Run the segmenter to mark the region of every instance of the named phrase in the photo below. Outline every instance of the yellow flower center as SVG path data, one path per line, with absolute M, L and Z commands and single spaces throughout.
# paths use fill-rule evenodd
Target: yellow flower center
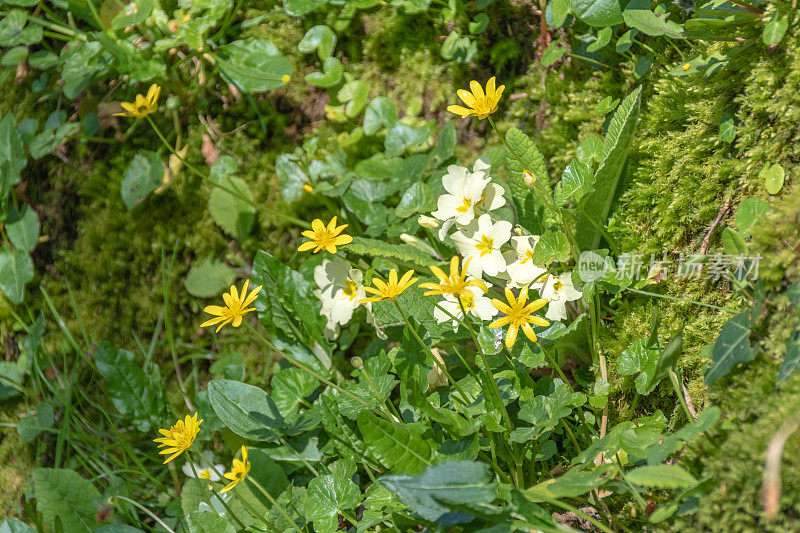
M 460 301 L 463 306 L 464 310 L 469 311 L 475 308 L 475 304 L 473 294 L 467 291 L 464 291 L 464 294 L 460 296 Z
M 554 291 L 558 292 L 559 291 L 564 287 L 564 284 L 558 279 L 556 279 L 553 286 Z
M 198 474 L 200 478 L 208 480 L 211 477 L 210 472 L 208 469 L 204 469 L 206 470 L 201 470 Z
M 358 288 L 357 284 L 353 281 L 348 279 L 345 283 L 346 283 L 346 288 L 342 290 L 344 294 L 349 297 L 350 301 L 354 300 L 357 295 Z
M 463 200 L 463 204 L 456 209 L 456 211 L 460 213 L 464 213 L 468 211 L 472 206 L 472 204 L 471 199 L 464 197 Z
M 520 264 L 524 264 L 528 261 L 531 260 L 532 262 L 533 255 L 533 251 L 534 250 L 530 249 L 525 253 L 525 255 L 520 262 Z
M 481 241 L 475 245 L 476 249 L 480 252 L 480 256 L 489 255 L 493 250 L 493 239 L 487 236 L 488 235 L 483 235 Z

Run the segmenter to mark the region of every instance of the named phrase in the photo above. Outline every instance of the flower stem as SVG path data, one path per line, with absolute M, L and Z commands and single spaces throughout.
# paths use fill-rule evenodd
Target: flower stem
M 298 533 L 303 533 L 297 526 L 295 522 L 282 506 L 264 489 L 260 483 L 248 476 L 246 480 L 253 484 L 270 502 L 274 506 L 292 526 Z
M 206 502 L 212 510 L 214 508 L 208 495 L 209 487 L 202 481 L 197 472 L 194 464 L 192 461 L 188 461 L 196 482 L 201 485 L 201 490 L 206 501 Z M 227 511 L 242 528 L 246 527 L 243 523 L 222 498 L 217 494 L 215 494 Z M 221 477 L 221 473 L 216 470 L 215 466 L 211 463 L 211 467 L 215 472 L 215 473 Z M 206 460 L 205 456 L 201 453 L 191 450 L 204 460 Z

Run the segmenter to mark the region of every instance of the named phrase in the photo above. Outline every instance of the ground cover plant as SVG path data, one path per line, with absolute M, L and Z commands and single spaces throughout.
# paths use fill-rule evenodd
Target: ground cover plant
M 473 531 L 796 531 L 800 522 L 798 441 L 800 394 L 800 186 L 797 182 L 800 50 L 795 2 L 589 0 L 519 1 L 323 0 L 162 2 L 5 0 L 0 5 L 0 215 L 2 222 L 0 331 L 5 351 L 0 366 L 0 532 Z

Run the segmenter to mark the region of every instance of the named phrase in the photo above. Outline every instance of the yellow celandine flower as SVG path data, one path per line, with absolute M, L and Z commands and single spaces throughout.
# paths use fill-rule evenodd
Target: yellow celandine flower
M 304 184 L 302 187 L 303 190 L 308 193 L 313 193 L 314 189 L 311 185 L 307 184 Z
M 370 282 L 376 286 L 374 287 L 363 286 L 364 291 L 378 295 L 377 296 L 360 299 L 359 303 L 377 302 L 384 300 L 390 300 L 394 301 L 400 294 L 416 282 L 418 278 L 412 278 L 414 271 L 410 270 L 403 275 L 398 282 L 398 275 L 396 269 L 391 269 L 388 278 L 388 283 L 375 277 Z
M 234 328 L 241 325 L 243 316 L 248 313 L 256 309 L 247 307 L 257 298 L 258 294 L 261 290 L 263 286 L 257 286 L 248 295 L 249 280 L 246 280 L 241 289 L 241 294 L 238 293 L 236 288 L 233 284 L 230 289 L 230 293 L 223 293 L 223 299 L 226 306 L 218 306 L 212 305 L 204 308 L 204 312 L 215 316 L 215 318 L 210 319 L 203 323 L 201 327 L 211 326 L 220 323 L 216 330 L 217 332 L 224 326 L 230 322 Z
M 121 102 L 121 107 L 126 111 L 117 113 L 113 116 L 128 117 L 140 119 L 156 111 L 157 107 L 157 103 L 161 91 L 161 87 L 154 83 L 149 89 L 146 97 L 141 94 L 137 94 L 134 102 Z
M 337 218 L 335 215 L 326 227 L 320 219 L 316 219 L 312 221 L 312 230 L 303 231 L 302 235 L 307 237 L 311 240 L 301 244 L 298 248 L 298 251 L 305 251 L 313 249 L 313 253 L 317 253 L 323 249 L 333 254 L 337 254 L 337 246 L 342 246 L 352 242 L 353 238 L 346 234 L 341 234 L 344 229 L 349 226 L 346 224 L 336 227 Z
M 479 287 L 484 293 L 488 292 L 488 288 L 482 280 L 476 279 L 466 280 L 466 273 L 470 262 L 472 258 L 467 258 L 460 273 L 459 272 L 459 256 L 453 256 L 450 263 L 450 275 L 448 276 L 439 268 L 435 266 L 431 266 L 432 273 L 439 279 L 439 283 L 428 282 L 420 284 L 420 288 L 430 289 L 423 294 L 427 296 L 434 295 L 451 295 L 458 298 L 465 297 L 470 300 L 473 295 L 467 288 L 470 287 Z
M 153 441 L 161 444 L 157 447 L 165 449 L 159 451 L 159 454 L 172 454 L 164 461 L 163 465 L 169 462 L 191 447 L 199 431 L 199 427 L 204 419 L 197 420 L 197 412 L 192 416 L 186 415 L 184 420 L 178 420 L 169 430 L 165 429 L 158 430 L 164 436 Z
M 283 83 L 289 83 L 291 80 L 291 76 L 286 74 L 281 77 Z
M 248 458 L 247 448 L 242 445 L 241 450 L 242 459 L 241 460 L 234 458 L 232 462 L 232 470 L 224 474 L 224 478 L 231 480 L 232 481 L 219 492 L 224 493 L 232 489 L 244 480 L 249 472 L 251 467 Z
M 515 343 L 519 327 L 532 342 L 536 342 L 537 338 L 530 324 L 544 327 L 549 326 L 550 322 L 538 316 L 532 314 L 546 305 L 549 300 L 542 298 L 527 303 L 528 287 L 526 286 L 520 291 L 519 296 L 515 299 L 513 293 L 509 288 L 505 288 L 505 294 L 509 304 L 507 304 L 497 299 L 492 299 L 491 304 L 506 315 L 492 322 L 488 327 L 495 328 L 509 325 L 505 341 L 506 348 L 511 349 Z
M 691 63 L 686 63 L 682 66 L 682 70 L 685 71 L 689 70 L 691 67 Z
M 495 86 L 495 77 L 493 76 L 488 80 L 485 92 L 479 83 L 474 80 L 470 82 L 470 91 L 460 89 L 456 92 L 467 107 L 456 105 L 450 105 L 447 110 L 464 118 L 476 115 L 479 119 L 483 119 L 497 110 L 497 105 L 506 86 L 502 85 L 496 89 Z

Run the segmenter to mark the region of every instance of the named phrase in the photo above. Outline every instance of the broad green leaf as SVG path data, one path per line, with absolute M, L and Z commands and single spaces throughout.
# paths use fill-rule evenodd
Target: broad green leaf
M 728 115 L 724 116 L 719 128 L 719 138 L 725 142 L 731 142 L 735 139 L 736 131 L 733 118 Z
M 101 342 L 94 353 L 94 359 L 99 372 L 106 380 L 106 385 L 109 395 L 118 411 L 136 426 L 139 431 L 146 432 L 159 423 L 159 416 L 166 404 L 161 388 L 152 383 L 145 373 L 136 362 L 134 354 L 126 350 L 119 349 L 107 342 Z
M 15 518 L 6 518 L 0 525 L 0 533 L 36 533 L 36 530 L 24 523 Z
M 224 263 L 208 258 L 204 258 L 192 264 L 192 266 L 184 281 L 185 288 L 191 295 L 205 298 L 215 296 L 222 290 L 229 288 L 235 277 L 235 273 L 233 269 Z
M 571 4 L 570 0 L 555 0 L 548 3 L 547 8 L 550 12 L 550 15 L 552 19 L 551 24 L 554 29 L 563 27 L 569 15 L 570 5 Z
M 779 16 L 775 15 L 764 27 L 762 34 L 762 40 L 764 44 L 769 46 L 778 44 L 783 38 L 788 28 L 789 20 L 787 15 Z
M 782 166 L 777 163 L 765 168 L 758 174 L 764 179 L 765 187 L 768 193 L 772 195 L 777 195 L 781 190 L 783 188 L 785 176 L 785 172 Z
M 764 200 L 757 198 L 746 198 L 740 205 L 736 213 L 735 218 L 736 224 L 743 237 L 746 238 L 750 236 L 752 227 L 761 219 L 763 220 L 766 215 L 769 211 L 769 206 Z
M 427 139 L 429 131 L 427 126 L 415 127 L 410 126 L 398 121 L 388 128 L 385 138 L 385 152 L 388 157 L 394 157 L 402 155 L 407 149 L 424 143 Z
M 298 48 L 301 52 L 308 53 L 316 50 L 320 59 L 323 60 L 331 56 L 336 43 L 336 35 L 327 25 L 318 25 L 309 29 L 298 45 Z
M 432 163 L 432 168 L 436 168 L 453 156 L 454 150 L 456 143 L 456 135 L 454 121 L 448 120 L 444 125 L 439 133 L 436 144 L 430 153 L 430 160 Z
M 317 388 L 319 384 L 317 380 L 301 369 L 294 367 L 290 367 L 282 370 L 273 376 L 270 384 L 271 388 L 272 397 L 283 416 L 290 420 L 296 419 L 299 412 L 299 408 L 306 402 L 306 398 L 312 394 Z
M 640 106 L 641 86 L 638 86 L 621 104 L 616 111 L 610 123 L 604 140 L 601 160 L 595 175 L 594 191 L 585 198 L 584 212 L 593 219 L 594 225 L 582 213 L 577 222 L 575 234 L 580 250 L 592 250 L 598 248 L 601 238 L 600 232 L 595 228 L 594 224 L 602 225 L 606 223 L 634 137 L 634 132 L 639 118 Z
M 489 16 L 484 12 L 480 12 L 482 13 L 477 14 L 473 20 L 468 25 L 470 34 L 477 35 L 484 32 L 488 26 L 490 21 Z
M 208 397 L 212 407 L 224 424 L 235 433 L 243 437 L 253 440 L 271 441 L 287 428 L 283 417 L 275 404 L 268 394 L 260 388 L 236 381 L 220 379 L 214 379 L 208 383 Z
M 497 496 L 488 466 L 483 463 L 467 461 L 447 461 L 427 468 L 416 476 L 402 475 L 385 475 L 380 478 L 380 482 L 404 504 L 421 517 L 447 527 L 473 520 L 471 515 L 451 506 L 490 504 Z
M 374 135 L 382 128 L 390 128 L 397 120 L 396 106 L 392 100 L 384 96 L 380 96 L 373 99 L 366 108 L 364 118 L 363 125 L 364 133 L 368 135 Z
M 13 117 L 9 114 L 4 117 L 0 122 L 0 189 L 4 190 L 13 185 L 18 184 L 20 177 L 20 171 L 25 167 L 27 160 L 23 152 L 21 142 L 17 132 Z
M 561 46 L 561 40 L 555 40 L 550 43 L 548 47 L 542 55 L 540 60 L 543 67 L 548 67 L 554 64 L 565 55 L 568 50 L 566 46 Z
M 228 234 L 240 241 L 245 239 L 251 230 L 255 219 L 255 206 L 244 199 L 252 201 L 253 197 L 245 181 L 238 177 L 232 176 L 226 176 L 221 179 L 221 184 L 226 190 L 220 187 L 214 187 L 209 198 L 209 212 L 216 223 Z M 236 192 L 232 195 L 228 190 Z
M 787 342 L 785 350 L 785 356 L 778 373 L 777 381 L 783 381 L 789 377 L 800 365 L 800 329 L 796 329 L 790 336 Z
M 536 265 L 547 265 L 553 261 L 559 261 L 563 262 L 568 259 L 570 251 L 569 244 L 566 236 L 559 230 L 553 229 L 549 229 L 541 236 L 534 249 L 532 260 Z
M 430 212 L 436 208 L 436 197 L 428 185 L 422 182 L 417 182 L 408 189 L 403 195 L 399 203 L 395 209 L 397 215 L 404 218 L 418 213 Z
M 285 12 L 293 16 L 299 17 L 311 11 L 327 4 L 329 0 L 284 0 L 283 5 Z
M 60 59 L 54 53 L 44 50 L 40 50 L 32 53 L 28 58 L 28 65 L 35 69 L 42 70 L 46 70 L 58 64 Z
M 747 245 L 741 233 L 730 228 L 724 228 L 722 234 L 721 239 L 725 252 L 729 255 L 744 255 L 747 251 Z
M 543 229 L 542 224 L 544 206 L 541 199 L 550 194 L 550 180 L 544 158 L 533 140 L 520 130 L 511 127 L 506 134 L 506 141 L 510 149 L 506 153 L 506 163 L 509 175 L 509 184 L 520 224 L 533 234 L 540 234 Z M 524 173 L 528 173 L 528 181 L 533 180 L 532 184 L 526 182 Z
M 95 518 L 102 502 L 100 494 L 94 485 L 73 470 L 52 468 L 37 468 L 33 470 L 34 491 L 37 503 L 36 508 L 43 515 L 45 523 L 54 525 L 57 517 L 60 521 L 64 532 L 93 531 L 98 527 Z
M 618 0 L 572 0 L 572 10 L 578 19 L 594 27 L 610 26 L 622 23 L 622 14 Z
M 358 427 L 372 455 L 392 472 L 401 473 L 417 474 L 431 464 L 432 450 L 427 441 L 422 438 L 422 431 L 420 427 L 407 424 L 403 425 L 394 424 L 376 416 L 369 412 L 363 410 L 358 416 Z
M 64 84 L 62 89 L 65 96 L 70 99 L 74 99 L 93 81 L 95 77 L 106 69 L 111 60 L 110 55 L 103 53 L 103 47 L 99 41 L 89 41 L 75 49 L 71 48 L 62 52 L 61 57 L 65 61 L 61 74 Z
M 38 217 L 33 209 L 26 206 L 21 214 L 17 213 L 18 217 L 9 217 L 9 221 L 6 224 L 6 230 L 9 238 L 14 247 L 26 252 L 31 252 L 36 246 L 39 237 L 40 225 Z
M 25 60 L 28 56 L 28 48 L 25 46 L 17 46 L 5 52 L 0 60 L 0 65 L 5 66 L 13 66 Z
M 293 203 L 301 198 L 303 194 L 303 185 L 309 183 L 310 179 L 299 163 L 299 158 L 295 154 L 283 153 L 278 156 L 276 160 L 276 168 L 281 188 L 282 197 L 287 204 Z
M 21 385 L 23 377 L 18 366 L 15 362 L 0 361 L 0 400 L 4 400 L 21 394 Z
M 235 533 L 236 529 L 224 518 L 213 512 L 207 511 L 193 511 L 187 517 L 189 533 Z
M 557 206 L 562 207 L 571 199 L 577 203 L 587 194 L 593 190 L 594 176 L 591 167 L 575 158 L 565 168 L 560 181 L 556 186 L 554 195 L 554 199 Z
M 24 297 L 24 286 L 34 278 L 34 269 L 32 261 L 28 253 L 19 249 L 9 250 L 7 247 L 0 249 L 0 288 L 3 292 L 8 300 L 15 304 L 20 304 Z
M 144 150 L 134 156 L 124 173 L 121 188 L 122 199 L 129 211 L 139 204 L 153 191 L 161 185 L 164 169 L 163 165 L 159 156 L 156 152 Z
M 256 481 L 272 496 L 276 498 L 283 492 L 290 483 L 282 467 L 267 454 L 267 452 L 257 448 L 251 447 L 248 451 L 248 460 L 251 464 L 251 471 L 247 474 Z M 261 493 L 257 491 L 256 494 L 260 497 L 262 497 Z
M 345 104 L 345 113 L 347 117 L 352 118 L 358 115 L 363 111 L 366 104 L 369 93 L 369 85 L 361 80 L 356 80 L 345 83 L 337 95 L 338 99 Z
M 250 38 L 233 42 L 220 46 L 217 50 L 221 72 L 241 90 L 245 92 L 260 92 L 269 90 L 283 85 L 283 76 L 291 75 L 291 65 L 288 59 L 281 55 L 273 43 L 267 40 Z
M 343 457 L 350 457 L 355 460 L 363 462 L 372 468 L 373 462 L 368 454 L 367 446 L 354 429 L 354 425 L 343 418 L 337 405 L 338 397 L 334 399 L 330 394 L 323 394 L 320 399 L 320 413 L 322 423 L 336 451 Z
M 623 19 L 627 25 L 638 30 L 647 35 L 652 36 L 666 36 L 673 39 L 685 39 L 683 28 L 681 24 L 668 20 L 669 13 L 657 14 L 648 9 L 626 9 L 622 14 Z
M 547 480 L 531 487 L 523 492 L 528 500 L 535 502 L 544 502 L 556 499 L 577 497 L 592 491 L 604 482 L 606 473 L 615 467 L 607 463 L 592 471 L 572 469 L 558 478 Z
M 714 345 L 712 356 L 712 363 L 705 375 L 705 380 L 708 385 L 713 384 L 717 379 L 726 375 L 732 370 L 737 363 L 751 361 L 756 355 L 758 348 L 751 345 L 749 339 L 752 327 L 750 311 L 732 317 L 723 327 Z
M 327 57 L 323 62 L 323 72 L 318 71 L 307 74 L 305 77 L 306 82 L 319 87 L 327 88 L 338 84 L 341 80 L 343 75 L 344 69 L 339 59 L 335 57 Z
M 627 473 L 627 479 L 631 482 L 640 486 L 670 489 L 683 488 L 687 488 L 697 484 L 697 480 L 688 472 L 683 467 L 676 465 L 645 465 L 634 469 Z
M 152 12 L 154 5 L 153 0 L 136 0 L 135 2 L 131 2 L 124 6 L 115 17 L 110 21 L 110 28 L 116 31 L 123 30 L 129 26 L 134 26 L 147 20 Z
M 643 339 L 633 343 L 629 348 L 622 352 L 617 361 L 617 370 L 620 375 L 626 376 L 633 375 L 638 373 L 635 383 L 637 393 L 643 395 L 648 395 L 655 387 L 654 378 L 659 358 L 659 349 L 646 346 L 647 339 Z
M 48 430 L 54 424 L 54 413 L 53 408 L 50 403 L 44 401 L 39 403 L 35 406 L 34 413 L 29 413 L 17 424 L 17 431 L 24 442 L 31 442 L 44 431 Z
M 165 65 L 162 61 L 148 60 L 134 44 L 126 40 L 118 40 L 105 33 L 96 32 L 96 37 L 102 45 L 104 51 L 113 56 L 114 61 L 109 65 L 121 74 L 129 76 L 133 82 L 140 82 L 164 78 L 166 69 Z
M 307 498 L 305 502 L 305 512 L 308 519 L 314 523 L 314 529 L 320 533 L 333 533 L 339 529 L 338 515 L 340 511 L 347 511 L 355 507 L 361 499 L 361 494 L 357 486 L 349 479 L 337 475 L 329 474 L 312 479 L 308 485 Z
M 361 237 L 354 237 L 354 241 L 347 246 L 347 250 L 353 254 L 371 257 L 381 257 L 403 261 L 422 266 L 440 265 L 441 262 L 431 256 L 408 244 L 391 244 L 383 241 Z

